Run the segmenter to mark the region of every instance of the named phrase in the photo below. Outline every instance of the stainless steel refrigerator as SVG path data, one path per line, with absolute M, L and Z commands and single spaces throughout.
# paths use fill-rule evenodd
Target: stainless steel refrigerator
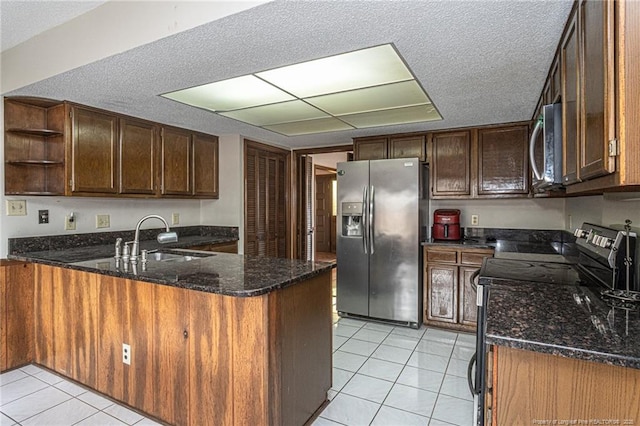
M 422 270 L 420 239 L 422 230 L 427 229 L 428 215 L 428 198 L 422 193 L 428 189 L 426 167 L 416 159 L 391 159 L 385 160 L 357 161 L 338 163 L 337 168 L 337 310 L 340 316 L 363 317 L 417 327 L 422 323 Z

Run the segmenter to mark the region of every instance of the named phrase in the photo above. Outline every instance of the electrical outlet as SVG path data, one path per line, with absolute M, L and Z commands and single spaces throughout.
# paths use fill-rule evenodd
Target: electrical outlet
M 127 344 L 123 343 L 122 348 L 122 362 L 125 364 L 130 365 L 131 363 L 131 348 L 129 344 Z
M 172 225 L 177 225 L 179 224 L 179 220 L 180 216 L 179 213 L 173 213 L 172 216 Z
M 38 223 L 41 224 L 48 224 L 49 222 L 49 210 L 38 210 Z
M 475 226 L 479 225 L 479 216 L 476 214 L 472 215 L 471 216 L 471 225 L 473 226 Z
M 6 214 L 9 216 L 24 216 L 27 214 L 26 209 L 26 200 L 6 200 Z
M 76 217 L 74 213 L 65 216 L 65 230 L 76 230 Z
M 106 214 L 102 214 L 100 215 L 96 215 L 96 228 L 109 228 L 110 226 L 110 215 Z

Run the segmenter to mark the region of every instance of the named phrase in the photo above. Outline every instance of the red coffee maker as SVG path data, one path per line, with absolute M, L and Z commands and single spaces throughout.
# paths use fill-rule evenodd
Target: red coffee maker
M 432 238 L 435 240 L 460 240 L 462 237 L 460 227 L 460 210 L 456 209 L 438 209 L 434 211 L 434 219 L 432 229 Z

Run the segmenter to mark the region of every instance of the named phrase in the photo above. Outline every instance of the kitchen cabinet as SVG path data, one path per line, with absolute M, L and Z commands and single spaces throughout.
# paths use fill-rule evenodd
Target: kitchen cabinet
M 213 199 L 219 197 L 218 156 L 218 137 L 171 127 L 119 114 L 71 103 L 37 98 L 14 97 L 5 99 L 5 195 L 41 195 L 155 198 L 192 198 Z
M 458 131 L 437 132 L 430 135 L 432 149 L 431 178 L 432 198 L 444 198 L 462 196 L 467 197 L 471 196 L 471 132 L 468 130 Z
M 19 97 L 4 99 L 4 127 L 5 195 L 63 195 L 65 191 L 65 106 L 61 102 L 32 98 Z
M 155 400 L 153 389 L 157 389 L 155 373 L 154 344 L 154 285 L 120 278 L 96 275 L 98 283 L 98 293 L 100 302 L 97 321 L 98 337 L 97 347 L 98 353 L 96 390 L 148 413 L 153 412 Z M 131 347 L 130 358 L 130 366 L 122 362 L 122 344 L 127 344 Z
M 169 195 L 187 196 L 191 194 L 192 188 L 192 181 L 191 177 L 192 171 L 191 157 L 192 145 L 191 132 L 182 129 L 167 127 L 162 127 L 161 134 L 161 167 L 162 179 L 161 192 L 162 196 Z
M 304 424 L 325 401 L 331 382 L 331 274 L 329 270 L 304 281 L 259 296 L 234 297 L 37 264 L 26 267 L 35 269 L 34 275 L 25 274 L 23 281 L 35 284 L 34 325 L 36 351 L 33 361 L 170 424 L 188 425 Z M 122 362 L 122 343 L 130 344 L 130 366 Z M 15 275 L 20 276 L 26 272 L 16 270 Z
M 417 158 L 421 161 L 427 161 L 425 138 L 424 134 L 416 135 L 394 135 L 359 138 L 354 138 L 354 160 L 366 160 L 404 158 Z
M 35 265 L 35 274 L 34 316 L 35 324 L 35 362 L 95 389 L 97 381 L 97 287 L 95 275 L 71 270 L 43 265 Z
M 500 346 L 493 346 L 493 384 L 491 417 L 493 425 L 502 425 L 531 424 L 542 419 L 568 419 L 596 424 L 608 424 L 633 424 L 640 416 L 640 401 L 637 397 L 637 388 L 640 381 L 640 369 L 628 368 Z
M 201 245 L 189 247 L 188 249 L 193 250 L 209 251 L 213 252 L 238 253 L 238 244 L 237 240 L 232 242 L 229 242 L 210 244 Z
M 485 128 L 478 129 L 478 168 L 477 191 L 478 195 L 496 195 L 500 194 L 527 195 L 529 191 L 529 161 L 528 157 L 529 125 Z
M 33 278 L 34 269 L 32 264 L 15 261 L 0 260 L 0 372 L 31 363 L 34 356 L 34 329 L 33 314 L 34 292 Z
M 72 194 L 117 194 L 117 158 L 118 152 L 117 119 L 115 115 L 88 108 L 77 106 L 70 106 L 71 122 L 71 150 L 70 185 Z
M 463 331 L 475 331 L 477 321 L 476 312 L 476 291 L 470 280 L 472 276 L 480 267 L 484 258 L 493 256 L 493 249 L 467 248 L 463 249 L 443 246 L 426 246 L 424 250 L 424 263 L 425 267 L 424 280 L 424 320 L 425 324 Z
M 581 65 L 580 72 L 581 94 L 580 110 L 581 108 L 580 124 L 582 132 L 580 138 L 579 177 L 584 180 L 608 174 L 615 171 L 615 157 L 609 155 L 609 143 L 615 139 L 615 109 L 614 2 L 598 0 L 580 0 L 578 4 L 579 32 Z
M 287 165 L 289 159 L 287 151 L 254 142 L 249 141 L 245 143 L 245 235 L 244 254 L 274 257 L 286 257 L 288 253 L 287 234 L 288 223 L 287 216 L 287 186 L 289 169 Z
M 193 151 L 192 155 L 193 159 L 193 196 L 200 198 L 218 198 L 219 194 L 219 187 L 218 166 L 219 160 L 218 155 L 219 151 L 218 138 L 214 136 L 197 133 L 193 134 Z
M 128 118 L 119 118 L 119 159 L 118 163 L 119 181 L 119 194 L 141 194 L 154 195 L 157 191 L 158 160 L 159 156 L 158 135 L 158 128 L 154 123 Z
M 581 134 L 580 130 L 579 91 L 580 82 L 579 77 L 579 49 L 577 23 L 577 14 L 573 13 L 561 45 L 562 77 L 562 112 L 563 166 L 563 184 L 568 185 L 579 181 L 578 162 L 578 151 Z

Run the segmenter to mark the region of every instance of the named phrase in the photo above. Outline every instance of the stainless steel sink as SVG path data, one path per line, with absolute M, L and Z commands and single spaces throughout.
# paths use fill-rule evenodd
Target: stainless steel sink
M 207 257 L 216 256 L 212 253 L 202 254 L 198 253 L 197 255 L 193 254 L 180 254 L 164 252 L 153 252 L 147 254 L 147 261 L 170 262 L 185 262 Z

